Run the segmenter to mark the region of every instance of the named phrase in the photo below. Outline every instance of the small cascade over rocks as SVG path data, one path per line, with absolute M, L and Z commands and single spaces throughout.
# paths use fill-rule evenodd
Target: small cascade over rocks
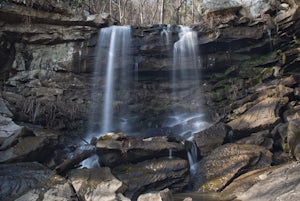
M 167 27 L 164 27 L 161 33 L 161 35 L 162 43 L 165 44 L 166 47 L 170 47 L 168 46 L 172 45 L 172 30 L 171 32 L 172 25 L 168 24 Z
M 205 121 L 205 117 L 204 113 L 201 108 L 201 93 L 196 89 L 199 89 L 201 76 L 200 75 L 200 63 L 198 45 L 197 32 L 193 31 L 192 28 L 184 26 L 180 26 L 179 36 L 179 40 L 174 43 L 173 50 L 173 65 L 171 75 L 171 81 L 172 91 L 171 93 L 172 109 L 171 115 L 167 116 L 166 124 L 168 127 L 175 128 L 171 130 L 177 135 L 179 135 L 187 139 L 191 140 L 192 136 L 192 133 L 198 132 L 206 128 L 209 124 Z M 192 107 L 192 111 L 190 110 L 181 111 L 178 109 L 188 96 L 181 90 L 185 88 L 188 87 L 196 91 L 193 91 L 193 99 L 189 100 Z

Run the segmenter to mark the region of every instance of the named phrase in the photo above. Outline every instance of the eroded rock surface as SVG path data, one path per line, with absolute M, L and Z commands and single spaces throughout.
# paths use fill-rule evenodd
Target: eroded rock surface
M 272 161 L 272 153 L 267 150 L 263 147 L 258 146 L 254 145 L 236 144 L 227 144 L 218 148 L 211 152 L 208 156 L 204 158 L 199 162 L 195 164 L 193 168 L 195 172 L 194 172 L 193 176 L 194 186 L 194 190 L 201 192 L 220 191 L 233 179 L 237 176 L 243 172 L 268 166 L 270 166 Z
M 251 108 L 237 119 L 232 121 L 227 124 L 239 132 L 248 131 L 248 132 L 266 129 L 271 127 L 280 122 L 280 118 L 276 112 L 276 111 L 281 100 L 282 99 L 276 98 L 265 98 L 267 99 L 263 100 Z
M 271 200 L 277 200 L 281 201 L 288 200 L 294 201 L 299 200 L 300 196 L 299 191 L 299 185 L 300 178 L 298 173 L 300 166 L 298 162 L 295 162 L 281 166 L 272 168 L 271 170 L 267 170 L 256 173 L 249 177 L 248 181 L 254 181 L 255 185 L 250 185 L 246 188 L 245 192 L 236 192 L 235 194 L 238 200 L 256 201 Z M 238 185 L 243 185 L 243 183 L 243 182 Z

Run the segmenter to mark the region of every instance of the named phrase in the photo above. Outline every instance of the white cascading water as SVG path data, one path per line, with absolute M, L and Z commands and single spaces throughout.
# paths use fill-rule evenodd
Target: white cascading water
M 173 66 L 171 78 L 172 86 L 172 94 L 173 110 L 172 115 L 168 116 L 167 127 L 175 127 L 177 124 L 177 134 L 187 139 L 191 139 L 193 133 L 198 132 L 206 128 L 209 124 L 205 120 L 205 116 L 199 105 L 199 110 L 192 113 L 189 111 L 179 112 L 177 111 L 178 103 L 183 101 L 186 94 L 182 94 L 181 88 L 188 87 L 192 90 L 196 90 L 200 88 L 200 71 L 199 66 L 200 66 L 198 46 L 197 32 L 193 31 L 190 27 L 180 26 L 179 39 L 174 45 L 173 50 Z M 194 100 L 193 100 L 188 104 L 196 104 L 195 109 L 200 102 L 201 96 L 199 92 L 195 91 L 196 92 L 191 92 Z
M 127 82 L 130 80 L 129 65 L 130 57 L 129 59 L 130 52 L 131 30 L 131 26 L 113 26 L 101 29 L 97 45 L 96 63 L 95 64 L 93 79 L 92 100 L 99 103 L 99 99 L 103 98 L 103 104 L 99 104 L 93 105 L 92 103 L 89 119 L 89 129 L 88 134 L 84 140 L 89 141 L 94 137 L 98 137 L 103 134 L 114 131 L 118 129 L 126 130 L 126 125 L 122 121 L 123 117 L 120 115 L 116 115 L 114 109 L 116 90 L 123 91 L 127 91 L 129 87 Z M 94 155 L 80 163 L 84 167 L 91 168 L 100 166 L 98 162 L 100 156 Z M 123 108 L 118 107 L 118 114 L 120 114 L 122 109 Z M 114 116 L 118 116 L 118 120 L 114 119 Z M 105 85 L 104 89 L 100 86 Z
M 165 29 L 164 27 L 161 33 L 161 37 L 163 44 L 167 47 L 170 45 L 172 41 L 172 37 L 171 26 L 169 23 Z
M 200 63 L 198 57 L 199 56 L 198 45 L 197 32 L 193 31 L 190 27 L 180 26 L 179 39 L 174 45 L 173 50 L 173 58 L 172 81 L 172 90 L 173 112 L 172 116 L 169 117 L 169 127 L 174 127 L 178 133 L 176 134 L 181 136 L 190 141 L 194 140 L 193 139 L 193 133 L 203 130 L 209 126 L 209 122 L 205 121 L 205 116 L 203 112 L 200 108 L 196 113 L 190 113 L 190 111 L 178 112 L 177 107 L 178 102 L 183 101 L 184 98 L 181 92 L 182 84 L 183 88 L 187 86 L 191 89 L 196 90 L 200 88 L 200 68 L 199 70 Z M 193 145 L 188 152 L 188 158 L 192 173 L 193 166 L 197 161 L 197 149 L 193 141 L 192 143 Z M 201 99 L 200 92 L 198 96 L 196 91 L 194 95 L 193 93 L 194 103 L 192 100 L 191 104 L 195 103 L 196 104 L 200 102 Z
M 114 117 L 116 116 L 114 109 L 116 90 L 123 91 L 128 90 L 128 82 L 130 79 L 130 75 L 128 65 L 129 61 L 131 34 L 131 26 L 113 26 L 101 29 L 98 41 L 97 56 L 93 81 L 93 95 L 92 99 L 97 100 L 95 99 L 102 98 L 104 103 L 100 106 L 93 106 L 90 113 L 90 133 L 89 138 L 94 137 L 98 137 L 99 135 L 114 131 L 123 126 L 122 130 L 125 129 L 121 121 L 122 117 L 118 116 L 117 121 Z M 122 108 L 118 107 L 118 114 Z M 98 87 L 104 85 L 104 89 Z M 104 79 L 99 81 L 99 77 Z M 101 95 L 103 90 L 105 94 Z
M 104 33 L 110 35 L 110 43 L 108 55 L 108 59 L 106 69 L 107 69 L 106 78 L 106 84 L 104 97 L 104 101 L 102 119 L 103 123 L 101 132 L 104 133 L 110 132 L 114 130 L 113 120 L 114 110 L 113 112 L 114 97 L 115 69 L 121 66 L 121 74 L 118 76 L 120 80 L 121 78 L 129 79 L 123 75 L 126 67 L 127 59 L 129 48 L 129 43 L 131 35 L 131 27 L 127 26 L 118 27 L 120 26 L 114 26 L 107 29 L 102 29 L 107 33 Z M 125 83 L 121 80 L 121 85 Z

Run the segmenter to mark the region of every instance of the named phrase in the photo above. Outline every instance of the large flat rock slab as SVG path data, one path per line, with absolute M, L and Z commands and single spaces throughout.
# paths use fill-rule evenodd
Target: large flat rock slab
M 260 171 L 259 173 L 255 173 L 246 180 L 249 181 L 255 181 L 255 185 L 248 185 L 248 189 L 247 187 L 245 191 L 235 193 L 237 200 L 246 201 L 263 201 L 267 200 L 286 201 L 296 201 L 300 200 L 300 173 L 299 175 L 300 167 L 300 163 L 296 162 L 291 163 L 281 166 L 275 167 L 267 171 Z M 238 184 L 240 186 L 247 186 L 247 185 L 240 182 L 244 180 L 240 180 Z
M 112 171 L 114 175 L 128 186 L 128 189 L 125 194 L 128 197 L 134 200 L 141 194 L 153 191 L 158 191 L 167 188 L 174 191 L 180 191 L 187 185 L 188 169 L 188 162 L 185 160 L 177 158 L 172 159 L 164 158 L 160 158 L 141 162 L 142 163 L 122 165 L 115 168 Z
M 281 102 L 281 99 L 279 98 L 272 97 L 268 97 L 258 103 L 252 107 L 243 114 L 236 119 L 229 122 L 228 125 L 238 132 L 246 132 L 248 133 L 266 129 L 271 127 L 280 122 L 280 118 L 277 112 L 278 107 Z
M 207 156 L 193 166 L 194 170 L 193 179 L 194 191 L 205 192 L 221 191 L 225 186 L 229 184 L 231 180 L 238 176 L 242 172 L 249 171 L 252 169 L 256 169 L 264 167 L 270 166 L 272 161 L 272 153 L 265 148 L 256 145 L 240 144 L 227 144 L 217 148 L 213 151 Z
M 112 167 L 123 164 L 128 163 L 135 163 L 154 158 L 165 157 L 169 156 L 169 151 L 172 150 L 173 156 L 180 157 L 186 157 L 186 151 L 185 147 L 184 142 L 171 137 L 165 136 L 159 136 L 142 139 L 138 138 L 120 137 L 113 137 L 119 134 L 114 134 L 111 136 L 107 135 L 102 137 L 96 141 L 95 145 L 97 149 L 97 152 L 101 155 L 100 159 L 101 165 Z

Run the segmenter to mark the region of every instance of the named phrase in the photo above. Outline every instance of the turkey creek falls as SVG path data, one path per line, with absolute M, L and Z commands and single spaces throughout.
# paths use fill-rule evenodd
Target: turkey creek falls
M 168 1 L 161 1 L 163 6 L 147 10 L 154 15 L 145 17 L 143 11 L 131 9 L 131 16 L 138 15 L 129 22 L 125 10 L 121 12 L 124 1 L 81 1 L 1 0 L 0 6 L 0 200 L 7 201 L 131 201 L 261 201 L 300 201 L 300 17 L 299 0 L 214 0 L 177 1 L 173 4 Z M 161 23 L 148 25 L 142 24 L 151 20 L 159 19 L 170 24 Z M 145 1 L 125 1 L 134 6 Z M 110 9 L 110 14 L 93 12 L 105 9 Z M 160 18 L 155 16 L 160 8 L 162 12 Z M 114 8 L 119 8 L 119 17 Z

